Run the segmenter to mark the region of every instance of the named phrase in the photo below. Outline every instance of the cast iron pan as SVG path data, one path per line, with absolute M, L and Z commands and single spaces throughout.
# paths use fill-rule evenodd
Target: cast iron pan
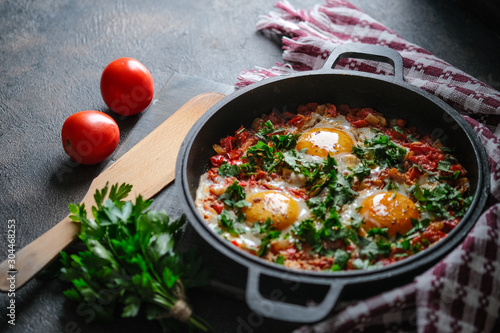
M 333 51 L 322 69 L 267 79 L 244 88 L 230 95 L 211 108 L 192 128 L 181 147 L 176 167 L 176 185 L 188 219 L 196 231 L 215 249 L 248 269 L 246 292 L 247 305 L 254 311 L 270 318 L 294 322 L 315 322 L 325 317 L 338 301 L 340 295 L 365 291 L 379 292 L 410 281 L 417 275 L 442 258 L 462 241 L 482 212 L 487 198 L 488 188 L 488 164 L 483 148 L 471 127 L 455 110 L 441 100 L 405 82 L 403 75 L 403 60 L 399 53 L 386 47 L 357 44 L 344 44 Z M 474 199 L 469 210 L 459 225 L 443 240 L 433 247 L 402 261 L 377 269 L 361 271 L 333 272 L 315 272 L 291 270 L 280 265 L 265 261 L 236 247 L 209 229 L 194 205 L 195 194 L 200 176 L 210 168 L 209 159 L 213 154 L 212 144 L 219 142 L 220 138 L 231 135 L 241 126 L 250 126 L 254 118 L 270 113 L 273 108 L 295 110 L 297 106 L 309 102 L 348 104 L 352 107 L 371 107 L 389 117 L 396 117 L 408 120 L 409 124 L 415 125 L 424 133 L 431 133 L 435 139 L 439 139 L 447 146 L 456 148 L 456 156 L 468 172 Z M 288 281 L 292 283 L 304 283 L 324 292 L 325 296 L 313 305 L 279 301 L 271 296 L 267 298 L 262 295 L 262 289 L 272 289 L 273 281 Z M 336 63 L 342 58 L 357 58 L 387 63 L 394 67 L 394 75 L 379 75 L 359 72 L 334 70 Z

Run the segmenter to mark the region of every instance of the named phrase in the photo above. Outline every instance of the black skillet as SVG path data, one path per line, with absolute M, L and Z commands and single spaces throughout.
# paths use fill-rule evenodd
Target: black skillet
M 460 243 L 471 229 L 484 208 L 488 191 L 488 163 L 483 149 L 474 131 L 464 119 L 445 102 L 426 92 L 405 82 L 403 75 L 403 59 L 399 53 L 386 47 L 358 44 L 345 44 L 335 48 L 321 69 L 267 79 L 244 88 L 230 95 L 215 105 L 193 126 L 181 147 L 176 167 L 176 185 L 188 219 L 196 231 L 216 250 L 247 268 L 246 300 L 249 307 L 258 313 L 271 318 L 293 322 L 314 322 L 322 319 L 333 309 L 342 292 L 342 298 L 352 295 L 359 297 L 388 289 L 409 281 L 442 258 Z M 412 125 L 416 125 L 422 133 L 430 133 L 447 146 L 456 148 L 456 156 L 467 170 L 474 199 L 469 210 L 461 222 L 445 239 L 434 246 L 409 258 L 382 268 L 360 271 L 334 272 L 314 272 L 293 270 L 261 259 L 239 249 L 212 231 L 201 218 L 194 204 L 195 194 L 200 176 L 210 168 L 209 159 L 214 153 L 211 145 L 219 142 L 220 138 L 231 135 L 242 125 L 249 126 L 254 118 L 270 113 L 273 108 L 295 110 L 297 106 L 309 102 L 348 104 L 352 107 L 371 107 L 387 116 L 405 119 Z M 310 284 L 311 293 L 324 292 L 324 297 L 313 305 L 294 302 L 283 302 L 283 298 L 273 297 L 272 292 L 277 290 L 280 282 Z M 390 64 L 394 69 L 394 75 L 381 75 L 333 69 L 342 58 L 356 58 L 377 61 Z M 263 289 L 271 291 L 267 298 L 262 295 Z

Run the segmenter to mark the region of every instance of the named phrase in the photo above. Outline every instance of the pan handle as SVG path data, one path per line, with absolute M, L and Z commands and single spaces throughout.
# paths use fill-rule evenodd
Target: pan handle
M 403 59 L 400 53 L 388 47 L 375 45 L 356 43 L 346 43 L 338 46 L 334 49 L 332 51 L 321 70 L 326 71 L 333 69 L 341 59 L 348 58 L 354 58 L 377 61 L 387 63 L 393 66 L 394 70 L 394 78 L 399 81 L 404 81 L 403 70 Z
M 334 283 L 330 283 L 330 288 L 321 303 L 312 305 L 302 305 L 287 303 L 283 301 L 270 299 L 263 297 L 259 290 L 260 280 L 262 273 L 260 269 L 256 267 L 248 267 L 248 277 L 246 289 L 246 300 L 247 304 L 251 310 L 265 317 L 291 322 L 310 323 L 316 322 L 324 318 L 330 313 L 338 299 L 344 287 L 344 282 L 338 281 Z M 302 283 L 300 276 L 295 278 L 290 274 L 281 273 L 281 278 L 286 281 Z M 280 273 L 276 273 L 275 277 L 280 278 Z

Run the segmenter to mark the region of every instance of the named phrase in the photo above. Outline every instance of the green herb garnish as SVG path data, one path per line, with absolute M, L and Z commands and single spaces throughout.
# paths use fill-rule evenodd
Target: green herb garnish
M 283 265 L 285 261 L 285 257 L 283 255 L 279 254 L 275 257 L 277 258 L 273 261 L 278 264 Z
M 263 170 L 268 172 L 272 172 L 281 162 L 283 158 L 283 154 L 276 151 L 274 146 L 270 146 L 262 141 L 258 141 L 258 143 L 248 149 L 246 155 L 251 165 L 258 165 Z
M 377 164 L 383 167 L 396 167 L 402 171 L 402 163 L 406 154 L 406 150 L 403 148 L 393 143 L 388 136 L 379 134 L 370 140 L 366 139 L 364 141 L 364 148 L 353 146 L 352 153 L 356 155 L 361 159 L 375 162 Z
M 242 233 L 243 231 L 243 227 L 234 219 L 229 210 L 224 209 L 221 213 L 220 217 L 220 224 L 223 230 L 225 230 L 230 234 L 234 236 L 236 236 Z
M 450 219 L 453 216 L 448 211 L 453 211 L 457 212 L 461 210 L 463 199 L 461 193 L 447 183 L 440 183 L 431 190 L 426 188 L 422 189 L 417 183 L 411 189 L 413 195 L 427 210 L 432 212 L 442 218 Z
M 334 271 L 339 271 L 345 268 L 350 257 L 350 254 L 345 251 L 341 249 L 337 249 L 335 252 L 334 257 L 334 263 L 332 266 L 331 270 Z
M 353 168 L 348 168 L 349 170 L 353 172 L 352 176 L 355 176 L 361 181 L 366 177 L 370 175 L 371 171 L 371 170 L 367 165 L 366 161 L 365 160 L 361 160 L 361 163 L 357 165 Z
M 222 201 L 227 205 L 234 208 L 240 209 L 251 204 L 245 200 L 246 196 L 244 188 L 235 180 L 231 185 L 227 187 L 225 192 L 217 198 Z
M 269 120 L 268 119 L 258 131 L 256 134 L 256 136 L 260 138 L 262 140 L 267 142 L 268 138 L 268 135 L 274 132 L 275 130 L 273 123 Z
M 224 162 L 218 169 L 217 171 L 220 176 L 225 177 L 238 177 L 241 172 L 241 168 L 236 164 L 232 165 L 226 162 Z
M 293 134 L 287 133 L 289 134 L 273 135 L 271 138 L 272 143 L 273 141 L 274 147 L 278 150 L 290 150 L 295 148 L 297 141 L 300 136 L 300 134 Z

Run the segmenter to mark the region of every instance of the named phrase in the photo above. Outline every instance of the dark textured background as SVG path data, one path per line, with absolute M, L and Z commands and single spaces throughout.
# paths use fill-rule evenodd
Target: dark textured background
M 204 1 L 196 0 L 85 1 L 53 0 L 1 0 L 0 5 L 0 197 L 0 260 L 6 258 L 6 222 L 15 218 L 17 227 L 17 246 L 21 248 L 47 230 L 67 214 L 67 203 L 80 201 L 90 182 L 107 163 L 89 167 L 74 165 L 65 155 L 60 142 L 60 129 L 66 117 L 75 112 L 88 109 L 108 111 L 100 96 L 99 81 L 101 72 L 110 61 L 123 56 L 135 57 L 147 66 L 153 75 L 157 93 L 175 73 L 190 76 L 200 85 L 210 88 L 230 89 L 240 71 L 254 66 L 269 67 L 282 60 L 280 48 L 254 30 L 258 17 L 272 10 L 274 1 L 264 0 L 239 1 L 223 0 Z M 427 49 L 445 60 L 500 90 L 500 42 L 497 16 L 491 10 L 482 15 L 470 8 L 472 1 L 394 0 L 351 0 L 354 4 L 407 39 Z M 75 305 L 64 300 L 60 282 L 35 280 L 16 293 L 17 318 L 15 327 L 6 324 L 5 310 L 0 310 L 0 332 L 64 332 L 74 323 L 83 332 L 139 332 L 158 329 L 156 325 L 137 320 L 123 320 L 113 326 L 85 322 L 87 318 L 75 313 Z M 286 325 L 253 318 L 243 303 L 211 293 L 201 293 L 193 296 L 195 309 L 213 324 L 216 332 L 237 332 L 242 321 L 251 322 L 251 331 L 268 331 L 271 327 L 290 328 Z M 122 131 L 122 143 L 142 116 L 135 116 L 127 119 L 117 119 Z M 306 8 L 322 0 L 291 0 L 297 8 Z M 8 299 L 0 294 L 0 309 L 5 309 Z M 188 90 L 172 95 L 186 97 L 195 91 Z M 221 83 L 213 85 L 195 78 Z

